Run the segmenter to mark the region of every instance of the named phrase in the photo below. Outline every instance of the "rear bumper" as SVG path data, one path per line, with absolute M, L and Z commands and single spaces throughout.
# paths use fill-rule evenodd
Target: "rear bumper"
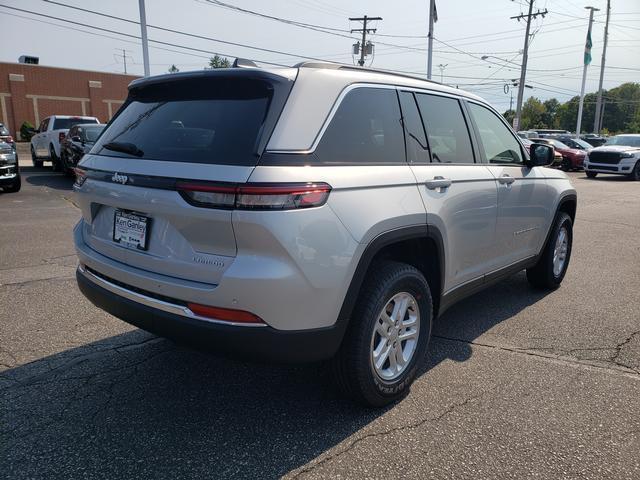
M 128 323 L 155 334 L 197 347 L 224 353 L 234 357 L 286 363 L 298 363 L 318 361 L 330 358 L 337 352 L 344 332 L 340 325 L 317 329 L 290 331 L 277 330 L 268 326 L 237 326 L 211 322 L 172 313 L 126 298 L 100 286 L 79 268 L 76 273 L 77 282 L 80 290 L 94 305 Z

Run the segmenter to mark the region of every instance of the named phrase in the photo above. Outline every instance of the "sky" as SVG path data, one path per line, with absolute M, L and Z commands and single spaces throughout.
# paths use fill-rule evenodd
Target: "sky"
M 306 59 L 320 59 L 352 64 L 356 61 L 350 50 L 360 35 L 349 30 L 363 27 L 360 22 L 350 21 L 348 17 L 377 16 L 383 19 L 369 24 L 377 32 L 367 37 L 375 44 L 375 53 L 366 59 L 367 66 L 425 75 L 427 60 L 428 0 L 270 0 L 220 0 L 225 6 L 214 0 L 146 0 L 146 16 L 149 27 L 151 74 L 163 74 L 174 63 L 181 71 L 202 69 L 214 53 L 290 66 Z M 128 73 L 143 75 L 138 2 L 133 0 L 34 0 L 0 0 L 0 61 L 15 62 L 22 54 L 38 56 L 42 65 L 123 73 L 123 48 Z M 434 30 L 433 79 L 476 93 L 502 111 L 509 108 L 511 95 L 515 106 L 516 88 L 504 86 L 519 77 L 526 22 L 509 18 L 527 12 L 527 0 L 437 0 L 438 21 Z M 592 62 L 587 71 L 586 92 L 597 91 L 603 43 L 606 0 L 534 0 L 534 11 L 548 11 L 544 18 L 540 14 L 532 23 L 532 35 L 527 73 L 525 96 L 564 101 L 580 93 L 584 49 L 589 13 L 585 6 L 596 6 L 592 35 Z M 604 85 L 606 89 L 640 79 L 640 0 L 611 0 L 611 15 Z M 263 16 L 242 12 L 227 5 L 259 13 Z M 119 19 L 78 10 L 78 8 L 99 12 Z

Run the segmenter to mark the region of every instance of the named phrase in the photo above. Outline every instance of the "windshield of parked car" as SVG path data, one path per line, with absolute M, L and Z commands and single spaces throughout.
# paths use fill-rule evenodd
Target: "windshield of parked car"
M 85 139 L 85 141 L 90 142 L 95 142 L 98 137 L 104 128 L 104 126 L 95 127 L 91 126 L 87 127 L 83 127 Z
M 574 138 L 563 138 L 561 141 L 567 145 L 572 148 L 587 149 L 592 149 L 593 147 L 592 145 L 585 141 L 580 139 Z
M 53 130 L 62 129 L 70 129 L 74 125 L 81 123 L 99 123 L 96 119 L 91 118 L 77 117 L 73 117 L 69 118 L 55 118 L 53 128 Z
M 569 149 L 570 147 L 563 143 L 557 140 L 553 139 L 546 139 L 548 142 L 556 148 L 561 149 Z
M 608 139 L 604 145 L 628 146 L 635 147 L 640 147 L 640 135 L 635 136 L 615 136 Z

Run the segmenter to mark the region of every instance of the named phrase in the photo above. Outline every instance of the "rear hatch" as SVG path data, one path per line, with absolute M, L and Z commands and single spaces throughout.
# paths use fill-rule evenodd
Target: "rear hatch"
M 83 233 L 85 242 L 94 250 L 110 258 L 144 270 L 188 280 L 216 284 L 237 253 L 230 209 L 197 207 L 197 202 L 187 202 L 177 187 L 189 182 L 210 182 L 231 188 L 246 182 L 257 163 L 287 98 L 295 77 L 295 70 L 284 70 L 281 75 L 258 69 L 226 69 L 222 71 L 197 72 L 156 77 L 131 83 L 128 99 L 79 166 L 86 174 L 84 185 L 76 189 L 84 220 Z

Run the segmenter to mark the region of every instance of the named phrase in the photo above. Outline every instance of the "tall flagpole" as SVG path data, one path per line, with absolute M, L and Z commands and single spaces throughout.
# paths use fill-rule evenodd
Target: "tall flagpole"
M 590 10 L 589 22 L 584 55 L 584 63 L 581 90 L 577 120 L 576 137 L 580 137 L 584 100 L 584 96 L 586 81 L 587 68 L 591 61 L 591 49 L 592 45 L 591 36 L 592 27 L 594 11 L 599 11 L 599 9 L 592 7 L 584 7 Z

